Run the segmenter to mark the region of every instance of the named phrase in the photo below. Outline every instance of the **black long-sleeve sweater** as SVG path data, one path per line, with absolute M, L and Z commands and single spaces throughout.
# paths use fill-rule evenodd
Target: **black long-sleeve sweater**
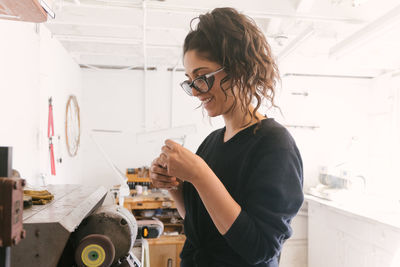
M 217 130 L 210 134 L 199 147 L 197 154 L 202 157 L 220 180 L 236 202 L 241 206 L 241 212 L 226 234 L 220 235 L 193 185 L 187 182 L 183 183 L 183 194 L 186 213 L 184 221 L 184 229 L 187 238 L 181 253 L 181 267 L 195 266 L 202 267 L 222 266 L 231 267 L 238 266 L 242 267 L 251 266 L 277 267 L 279 255 L 284 241 L 290 237 L 292 233 L 290 222 L 300 208 L 304 198 L 302 190 L 303 176 L 301 157 L 293 139 L 287 130 L 273 119 L 264 119 L 259 128 L 254 134 L 255 124 L 241 131 L 226 142 L 223 141 L 225 128 Z

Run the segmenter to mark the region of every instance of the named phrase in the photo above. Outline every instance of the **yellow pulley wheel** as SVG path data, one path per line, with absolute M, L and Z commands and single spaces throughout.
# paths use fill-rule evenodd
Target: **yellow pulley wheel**
M 90 244 L 84 248 L 81 254 L 81 258 L 84 264 L 88 266 L 92 266 L 95 267 L 99 266 L 104 263 L 105 257 L 105 252 L 103 248 L 101 246 L 93 244 Z
M 112 242 L 107 236 L 103 235 L 96 234 L 92 234 L 87 236 L 81 240 L 75 252 L 75 261 L 79 267 L 108 267 L 113 263 L 115 255 L 115 248 Z

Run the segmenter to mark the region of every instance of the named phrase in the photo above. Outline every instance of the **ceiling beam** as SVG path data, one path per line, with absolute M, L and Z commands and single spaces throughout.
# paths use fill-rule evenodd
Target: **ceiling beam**
M 280 34 L 281 32 L 281 27 L 282 19 L 278 19 L 278 18 L 276 19 L 271 19 L 269 22 L 266 30 L 267 34 L 273 35 Z
M 292 41 L 287 45 L 284 48 L 278 55 L 278 61 L 281 63 L 285 58 L 291 54 L 304 42 L 313 35 L 315 30 L 313 25 L 310 25 L 305 29 Z
M 315 0 L 299 0 L 298 5 L 297 3 L 296 11 L 300 13 L 306 13 L 310 12 L 314 4 Z
M 358 23 L 366 23 L 363 19 L 346 15 L 338 8 L 333 7 L 329 10 L 320 10 L 314 12 L 302 13 L 297 13 L 293 6 L 281 4 L 288 1 L 278 0 L 280 1 L 262 1 L 263 4 L 259 4 L 259 8 L 252 4 L 250 9 L 248 6 L 238 10 L 245 10 L 244 13 L 254 18 L 260 18 L 264 19 L 273 18 L 294 19 L 310 21 L 343 22 L 360 24 Z M 75 4 L 69 3 L 63 3 L 61 14 L 65 14 L 65 10 L 80 9 L 76 11 L 80 11 L 89 10 L 85 13 L 87 20 L 94 20 L 87 14 L 93 14 L 93 9 L 97 9 L 96 13 L 104 11 L 104 16 L 97 16 L 100 24 L 109 20 L 104 19 L 107 13 L 121 12 L 126 13 L 126 11 L 133 12 L 131 11 L 142 12 L 142 6 L 135 4 L 131 6 L 118 6 L 104 3 L 102 4 L 89 4 L 81 1 L 81 5 L 79 7 Z M 191 18 L 199 14 L 210 11 L 212 7 L 195 6 L 189 2 L 189 4 L 184 6 L 180 5 L 173 5 L 166 3 L 161 3 L 147 2 L 147 11 L 150 17 L 151 13 L 178 14 L 187 15 Z M 69 12 L 70 19 L 73 19 L 77 12 Z M 81 14 L 77 14 L 78 20 L 82 20 L 83 18 Z M 129 14 L 128 16 L 133 20 L 135 16 Z M 310 5 L 308 1 L 312 0 L 302 0 Z M 65 15 L 62 20 L 68 20 Z M 113 24 L 112 20 L 109 24 Z M 133 24 L 128 22 L 127 22 L 127 24 Z M 307 6 L 307 4 L 302 5 Z
M 330 56 L 333 57 L 338 58 L 342 57 L 356 48 L 361 46 L 365 44 L 370 40 L 382 34 L 386 31 L 392 28 L 396 25 L 400 25 L 400 4 L 387 13 L 364 27 L 347 38 L 341 41 L 335 45 L 330 49 Z
M 48 21 L 44 24 L 47 25 L 56 25 L 75 26 L 79 26 L 100 27 L 114 27 L 118 28 L 137 29 L 141 29 L 144 27 L 141 25 L 117 24 L 97 23 L 88 23 L 73 21 L 69 21 L 51 20 L 53 21 Z M 147 25 L 146 30 L 156 30 L 171 31 L 187 31 L 185 30 L 186 29 L 174 27 L 176 28 L 169 27 L 157 26 L 148 26 Z
M 93 65 L 104 65 L 121 67 L 121 66 L 125 67 L 132 66 L 143 66 L 143 57 L 124 57 L 106 56 L 108 55 L 102 56 L 94 56 L 82 55 L 74 59 L 78 64 Z M 162 60 L 166 58 L 149 58 L 147 66 L 150 67 L 154 66 L 163 67 L 168 66 L 172 67 L 177 64 L 170 59 L 168 60 Z M 179 64 L 179 67 L 182 68 L 181 64 Z

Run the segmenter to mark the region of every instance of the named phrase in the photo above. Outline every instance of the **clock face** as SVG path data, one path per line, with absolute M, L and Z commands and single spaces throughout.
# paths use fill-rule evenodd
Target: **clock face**
M 66 143 L 68 152 L 71 157 L 76 156 L 79 146 L 80 140 L 80 111 L 76 96 L 71 95 L 67 101 L 66 110 L 65 130 L 66 138 Z

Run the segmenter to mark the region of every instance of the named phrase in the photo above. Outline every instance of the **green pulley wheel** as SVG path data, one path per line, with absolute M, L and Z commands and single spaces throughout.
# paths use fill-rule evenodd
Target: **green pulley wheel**
M 93 234 L 85 237 L 81 240 L 75 252 L 75 260 L 76 264 L 80 267 L 109 267 L 114 260 L 115 254 L 115 248 L 111 240 L 107 236 L 98 234 Z

